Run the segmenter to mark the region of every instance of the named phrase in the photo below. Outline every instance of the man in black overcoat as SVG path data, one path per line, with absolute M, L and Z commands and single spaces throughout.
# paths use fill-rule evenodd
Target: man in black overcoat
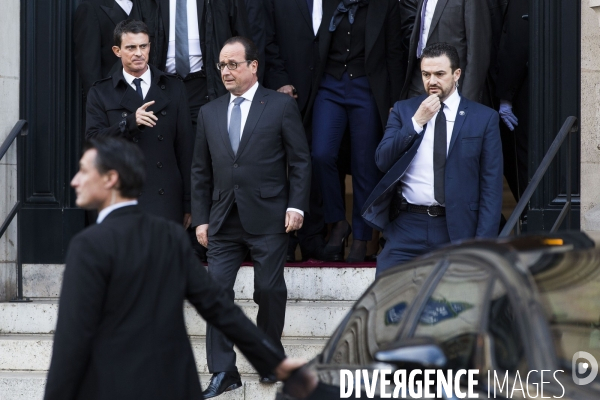
M 87 146 L 80 162 L 80 168 L 70 184 L 76 191 L 78 206 L 99 211 L 99 222 L 72 238 L 67 255 L 51 364 L 46 385 L 45 400 L 128 400 L 132 399 L 157 400 L 202 400 L 200 384 L 192 350 L 184 325 L 183 304 L 187 299 L 205 319 L 230 337 L 262 376 L 284 379 L 303 362 L 289 359 L 261 333 L 206 272 L 193 255 L 187 236 L 179 225 L 144 213 L 137 204 L 137 195 L 142 186 L 145 172 L 142 153 L 135 146 L 121 139 L 106 138 L 93 140 Z
M 235 278 L 246 254 L 250 251 L 254 264 L 254 301 L 259 305 L 257 324 L 283 352 L 280 340 L 284 326 L 287 291 L 283 275 L 289 232 L 301 228 L 303 221 L 303 213 L 308 207 L 311 167 L 309 150 L 296 102 L 289 96 L 260 86 L 257 75 L 258 51 L 250 39 L 235 37 L 226 41 L 220 55 L 220 68 L 223 81 L 230 93 L 200 108 L 192 169 L 192 217 L 199 243 L 208 247 L 208 269 L 213 278 L 224 286 L 229 296 L 233 300 Z M 206 398 L 217 396 L 229 388 L 239 387 L 240 382 L 233 345 L 217 328 L 209 325 L 207 329 L 207 355 L 209 371 L 213 374 L 210 385 L 204 394 Z M 265 382 L 275 382 L 266 378 Z
M 145 156 L 147 178 L 140 199 L 140 207 L 145 211 L 189 226 L 190 218 L 190 170 L 194 139 L 183 82 L 147 64 L 150 47 L 149 38 L 145 24 L 141 21 L 129 20 L 120 23 L 115 30 L 115 38 L 121 39 L 113 48 L 117 56 L 121 58 L 123 67 L 110 77 L 96 83 L 89 92 L 86 108 L 86 138 L 109 136 L 121 137 L 133 141 L 141 148 Z

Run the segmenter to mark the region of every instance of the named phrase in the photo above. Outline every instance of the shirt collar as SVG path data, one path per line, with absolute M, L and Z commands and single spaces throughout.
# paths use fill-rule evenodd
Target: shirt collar
M 444 101 L 444 103 L 451 115 L 456 115 L 460 102 L 461 99 L 459 93 L 457 89 L 455 89 L 453 93 Z
M 236 96 L 232 94 L 230 96 L 230 103 L 232 103 L 235 99 L 239 97 L 243 97 L 244 99 L 249 101 L 252 102 L 258 88 L 258 82 L 254 82 L 256 83 L 251 87 L 244 93 L 240 96 Z
M 137 200 L 131 200 L 129 201 L 119 202 L 111 205 L 101 210 L 98 215 L 96 223 L 99 224 L 113 211 L 120 208 L 127 206 L 135 205 L 139 204 Z
M 149 85 L 150 85 L 151 81 L 151 77 L 150 66 L 148 66 L 147 70 L 139 78 L 143 81 Z M 137 78 L 136 77 L 127 73 L 123 68 L 123 75 L 128 84 L 131 85 L 133 84 L 133 80 Z

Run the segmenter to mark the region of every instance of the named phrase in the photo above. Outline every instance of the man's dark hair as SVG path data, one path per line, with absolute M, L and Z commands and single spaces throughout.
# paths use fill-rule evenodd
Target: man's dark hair
M 423 49 L 422 55 L 422 59 L 427 58 L 434 58 L 439 57 L 444 55 L 449 58 L 452 72 L 453 72 L 460 67 L 460 59 L 457 51 L 455 47 L 445 42 L 440 42 L 429 45 Z
M 136 34 L 140 33 L 144 33 L 149 36 L 148 26 L 143 22 L 138 20 L 132 19 L 128 19 L 122 21 L 117 24 L 114 30 L 114 45 L 121 48 L 122 36 L 123 34 L 130 33 Z
M 223 47 L 227 45 L 238 43 L 243 44 L 245 51 L 245 57 L 247 61 L 254 61 L 254 60 L 258 61 L 259 57 L 258 54 L 258 50 L 256 46 L 253 41 L 245 37 L 240 36 L 236 36 L 230 38 L 225 41 Z
M 97 152 L 95 160 L 95 166 L 100 174 L 104 174 L 111 170 L 115 170 L 119 176 L 118 190 L 122 197 L 127 198 L 137 198 L 141 192 L 146 176 L 144 156 L 139 147 L 123 139 L 110 137 L 98 138 L 91 139 L 84 144 L 83 152 L 94 148 Z

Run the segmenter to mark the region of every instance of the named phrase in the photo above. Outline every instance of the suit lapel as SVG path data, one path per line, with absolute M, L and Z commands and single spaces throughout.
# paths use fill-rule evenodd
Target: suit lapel
M 312 31 L 312 17 L 309 13 L 309 9 L 306 0 L 295 0 L 295 2 L 299 8 L 301 14 L 309 25 Z
M 461 130 L 467 116 L 468 105 L 464 98 L 461 97 L 461 101 L 460 101 L 452 133 L 449 147 L 448 152 L 448 156 L 449 156 L 456 141 L 461 132 Z
M 223 96 L 216 100 L 222 102 L 217 107 L 217 119 L 220 132 L 225 147 L 228 153 L 232 159 L 236 159 L 232 149 L 231 144 L 229 137 L 227 124 L 229 100 L 231 98 L 229 93 Z M 238 152 L 239 154 L 239 147 Z
M 158 69 L 151 68 L 152 78 L 151 77 L 152 83 L 150 84 L 150 88 L 143 102 L 144 103 L 151 101 L 155 101 L 155 104 L 151 105 L 147 110 L 152 111 L 156 114 L 165 108 L 170 102 L 170 98 L 166 96 L 164 91 L 159 83 L 161 81 L 162 73 L 157 70 Z
M 121 16 L 124 14 L 126 14 L 114 0 L 105 0 L 103 5 L 100 6 L 102 9 L 116 26 L 122 19 Z M 119 9 L 114 8 L 119 6 Z M 123 14 L 119 13 L 120 10 Z
M 333 14 L 339 3 L 339 0 L 323 0 L 323 14 L 321 24 L 318 32 L 319 38 L 319 54 L 321 60 L 327 60 L 331 41 L 331 32 L 329 31 L 329 27 Z M 323 66 L 319 69 L 322 71 L 324 70 L 324 64 L 326 63 L 321 63 Z
M 162 21 L 167 42 L 168 42 L 169 38 L 170 26 L 170 9 L 169 0 L 159 0 L 159 14 L 162 18 Z
M 114 89 L 119 91 L 123 90 L 123 96 L 120 101 L 120 106 L 130 112 L 134 112 L 143 104 L 143 100 L 137 93 L 126 81 L 123 75 L 123 69 L 121 68 L 114 73 L 112 77 Z
M 256 92 L 250 108 L 248 116 L 244 127 L 242 136 L 239 147 L 237 152 L 236 159 L 242 153 L 250 138 L 254 131 L 254 129 L 263 112 L 267 103 L 266 96 L 267 98 L 268 94 L 260 85 Z
M 379 36 L 380 31 L 383 29 L 386 16 L 387 8 L 381 5 L 373 6 L 367 7 L 367 17 L 365 37 L 365 57 L 368 61 L 370 52 Z
M 428 38 L 432 36 L 431 35 L 439 21 L 446 5 L 448 2 L 448 0 L 438 0 L 432 19 L 429 31 Z

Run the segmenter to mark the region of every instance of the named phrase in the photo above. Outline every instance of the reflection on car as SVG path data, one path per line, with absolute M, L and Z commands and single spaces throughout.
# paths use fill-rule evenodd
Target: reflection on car
M 476 392 L 479 398 L 520 398 L 521 391 L 534 398 L 543 380 L 544 396 L 581 400 L 600 398 L 600 379 L 592 377 L 590 384 L 578 385 L 575 380 L 589 360 L 581 363 L 573 357 L 583 351 L 600 361 L 600 246 L 600 236 L 594 238 L 579 231 L 549 235 L 526 235 L 515 238 L 490 241 L 473 241 L 444 248 L 389 270 L 379 276 L 356 303 L 329 340 L 322 353 L 289 380 L 278 395 L 278 399 L 340 399 L 340 370 L 392 371 L 434 368 L 444 370 L 479 369 L 479 378 Z M 496 385 L 501 382 L 505 385 L 501 391 Z M 311 376 L 316 377 L 313 385 L 309 384 Z M 374 398 L 381 398 L 378 387 Z M 439 397 L 452 399 L 451 393 Z

